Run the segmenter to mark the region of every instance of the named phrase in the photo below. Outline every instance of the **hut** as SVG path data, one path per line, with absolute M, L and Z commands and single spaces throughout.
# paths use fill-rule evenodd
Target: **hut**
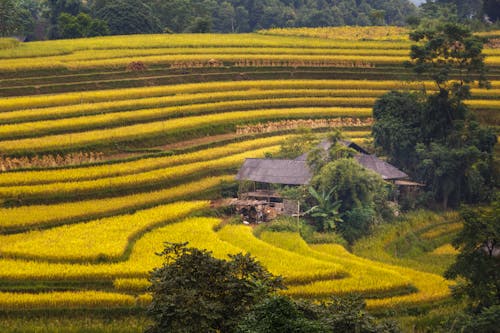
M 280 194 L 272 189 L 271 185 L 275 184 L 295 186 L 308 185 L 313 176 L 308 166 L 306 161 L 302 161 L 281 159 L 265 159 L 247 158 L 237 174 L 236 179 L 240 181 L 253 181 L 254 187 L 252 190 L 242 193 L 238 199 L 233 204 L 238 212 L 246 219 L 255 222 L 267 221 L 278 215 L 296 215 L 300 213 L 300 208 L 297 201 L 282 198 Z M 263 186 L 255 187 L 256 184 L 268 186 Z
M 284 199 L 277 192 L 272 189 L 273 184 L 296 186 L 309 184 L 313 175 L 307 163 L 307 152 L 293 160 L 285 159 L 263 159 L 247 158 L 235 178 L 240 181 L 252 181 L 254 185 L 253 189 L 240 194 L 239 198 L 234 203 L 238 211 L 250 219 L 257 221 L 270 219 L 274 216 L 282 214 L 291 215 L 300 215 L 300 209 L 298 202 Z M 358 145 L 350 141 L 340 140 L 339 143 L 355 151 L 354 159 L 362 166 L 379 174 L 383 179 L 396 185 L 399 193 L 402 187 L 406 188 L 403 192 L 412 193 L 417 188 L 424 185 L 409 180 L 409 176 L 401 170 L 371 154 Z M 327 139 L 317 145 L 328 151 L 332 144 Z M 257 188 L 256 184 L 267 184 L 266 188 Z

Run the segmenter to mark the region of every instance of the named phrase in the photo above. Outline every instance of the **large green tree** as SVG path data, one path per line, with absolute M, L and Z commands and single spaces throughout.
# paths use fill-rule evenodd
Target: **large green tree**
M 158 17 L 150 5 L 140 0 L 109 0 L 101 8 L 96 11 L 96 16 L 97 18 L 106 22 L 109 28 L 111 34 L 115 35 L 120 34 L 124 35 L 129 34 L 152 33 L 157 33 L 162 31 L 162 29 Z
M 14 0 L 0 0 L 0 37 L 10 36 L 16 32 L 20 25 L 19 18 L 19 10 Z
M 445 274 L 446 277 L 454 279 L 458 277 L 462 278 L 463 282 L 455 289 L 455 296 L 466 296 L 475 310 L 481 310 L 488 307 L 500 305 L 500 195 L 496 199 L 489 207 L 477 208 L 462 208 L 461 215 L 465 225 L 452 243 L 460 251 L 455 262 L 448 270 Z
M 168 244 L 160 255 L 164 257 L 165 263 L 151 273 L 150 281 L 153 283 L 150 289 L 153 299 L 148 311 L 154 323 L 147 331 L 152 332 L 229 332 L 235 329 L 241 317 L 255 305 L 270 294 L 283 287 L 281 280 L 270 273 L 249 255 L 229 255 L 229 260 L 225 260 L 214 258 L 209 251 L 186 247 L 186 244 Z
M 388 321 L 378 321 L 366 311 L 366 302 L 358 295 L 348 295 L 344 296 L 335 296 L 328 300 L 318 303 L 303 301 L 295 301 L 283 296 L 274 296 L 266 299 L 255 307 L 245 316 L 238 326 L 237 333 L 327 333 L 347 332 L 368 333 L 396 333 L 401 331 L 395 323 Z
M 422 136 L 421 129 L 421 119 L 423 112 L 422 97 L 415 93 L 409 93 L 393 91 L 386 94 L 376 101 L 373 110 L 373 114 L 375 121 L 372 127 L 375 146 L 389 157 L 389 161 L 398 167 L 408 171 L 414 171 L 418 161 L 418 157 L 415 148 L 417 144 Z
M 77 38 L 86 37 L 103 36 L 109 34 L 109 30 L 105 22 L 101 20 L 96 19 L 92 19 L 88 14 L 81 13 L 76 16 L 71 15 L 66 13 L 63 13 L 59 16 L 58 23 L 60 38 Z
M 419 43 L 411 47 L 411 61 L 407 63 L 422 79 L 430 79 L 435 81 L 437 92 L 420 97 L 414 94 L 393 92 L 385 95 L 377 101 L 374 110 L 375 123 L 373 133 L 376 147 L 386 154 L 393 162 L 409 173 L 412 177 L 425 183 L 437 201 L 441 201 L 445 209 L 449 204 L 456 205 L 463 200 L 475 202 L 487 199 L 494 185 L 493 174 L 493 148 L 496 142 L 496 137 L 491 129 L 481 126 L 464 102 L 470 95 L 470 84 L 476 79 L 481 86 L 489 86 L 485 76 L 484 58 L 482 51 L 484 40 L 472 35 L 468 29 L 458 24 L 445 24 L 435 29 L 418 30 L 411 33 L 411 39 Z
M 331 229 L 330 225 L 335 224 L 335 228 L 347 241 L 351 243 L 362 236 L 370 233 L 372 227 L 385 211 L 385 205 L 389 192 L 388 186 L 379 175 L 372 171 L 364 168 L 353 158 L 339 158 L 323 166 L 311 182 L 312 186 L 320 193 L 329 193 L 325 198 L 313 200 L 314 205 L 317 201 L 320 207 L 329 207 L 318 211 L 325 217 L 320 216 L 318 223 L 320 230 Z M 327 200 L 326 204 L 321 202 Z

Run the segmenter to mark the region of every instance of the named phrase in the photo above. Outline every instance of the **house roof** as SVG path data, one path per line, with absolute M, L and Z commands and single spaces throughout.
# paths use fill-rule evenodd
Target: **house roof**
M 390 164 L 378 158 L 374 155 L 360 154 L 353 156 L 361 165 L 367 169 L 373 170 L 381 176 L 385 180 L 391 180 L 408 178 L 408 175 Z
M 307 163 L 307 152 L 293 160 L 277 159 L 258 159 L 250 158 L 245 160 L 236 177 L 237 180 L 249 180 L 259 182 L 275 184 L 298 185 L 303 185 L 308 184 L 313 176 Z M 338 142 L 347 147 L 352 148 L 359 152 L 354 157 L 360 165 L 379 174 L 385 180 L 394 180 L 407 179 L 408 175 L 390 164 L 378 158 L 374 155 L 370 155 L 362 148 L 356 144 L 349 141 L 341 140 Z M 331 144 L 328 140 L 324 140 L 317 145 L 326 150 L 330 149 Z
M 274 159 L 261 159 L 247 158 L 240 169 L 236 177 L 237 180 L 248 180 L 266 183 L 293 185 L 303 185 L 308 184 L 312 177 L 312 174 L 306 162 L 305 161 Z

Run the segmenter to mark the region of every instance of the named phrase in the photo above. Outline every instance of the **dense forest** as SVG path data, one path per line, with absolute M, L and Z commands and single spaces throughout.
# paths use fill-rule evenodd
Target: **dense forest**
M 417 8 L 407 0 L 264 0 L 260 1 L 250 0 L 173 0 L 169 1 L 151 0 L 91 0 L 87 1 L 75 0 L 1 0 L 0 17 L 3 7 L 7 7 L 10 1 L 12 10 L 15 6 L 21 17 L 22 27 L 17 28 L 17 33 L 32 39 L 51 38 L 60 38 L 92 35 L 167 32 L 248 32 L 273 27 L 362 25 L 403 25 L 407 16 L 415 14 Z M 61 14 L 68 14 L 74 17 L 73 21 L 65 15 L 60 19 Z M 102 27 L 101 21 L 107 24 L 109 30 Z M 58 28 L 69 24 L 71 28 Z M 92 26 L 89 32 L 88 25 Z
M 427 17 L 442 18 L 448 21 L 474 21 L 482 23 L 491 23 L 498 20 L 500 7 L 499 0 L 470 1 L 466 0 L 429 0 L 418 8 L 408 0 L 217 0 L 87 0 L 0 0 L 0 36 L 15 36 L 28 40 L 86 37 L 113 34 L 203 32 L 248 32 L 275 27 L 313 27 L 355 25 L 359 26 L 382 25 L 402 25 L 411 24 Z

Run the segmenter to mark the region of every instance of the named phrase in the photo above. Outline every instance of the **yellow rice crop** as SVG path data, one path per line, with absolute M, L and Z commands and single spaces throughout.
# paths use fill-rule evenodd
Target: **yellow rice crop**
M 391 269 L 408 278 L 413 286 L 417 287 L 417 292 L 406 295 L 390 297 L 379 299 L 373 299 L 367 300 L 367 305 L 369 309 L 392 308 L 400 306 L 414 306 L 441 300 L 445 299 L 451 296 L 450 287 L 453 283 L 436 274 L 426 273 L 400 266 L 390 265 L 357 257 L 364 262 L 383 268 Z M 337 245 L 325 244 L 323 245 L 315 245 L 311 247 L 315 250 L 329 254 L 338 250 Z
M 140 186 L 153 185 L 163 182 L 179 180 L 197 173 L 202 172 L 215 171 L 219 172 L 223 170 L 234 169 L 243 162 L 246 157 L 260 157 L 269 152 L 273 153 L 279 151 L 279 146 L 273 146 L 249 151 L 224 157 L 218 159 L 186 164 L 128 175 L 76 182 L 63 182 L 47 184 L 4 187 L 0 187 L 0 197 L 7 198 L 16 198 L 39 197 L 54 195 L 62 196 L 79 195 L 104 190 L 125 190 L 123 189 L 137 190 Z
M 89 281 L 120 278 L 146 278 L 150 270 L 161 265 L 164 259 L 153 254 L 161 252 L 166 241 L 173 242 L 182 242 L 189 241 L 191 246 L 213 250 L 215 257 L 226 258 L 228 253 L 236 253 L 244 251 L 219 239 L 212 229 L 222 221 L 214 218 L 191 218 L 180 222 L 164 226 L 147 233 L 136 242 L 127 261 L 123 262 L 106 264 L 85 264 L 51 263 L 36 261 L 29 261 L 6 259 L 0 259 L 0 278 L 10 280 L 28 279 L 39 280 L 70 280 Z
M 149 87 L 117 89 L 76 92 L 72 92 L 50 95 L 14 97 L 4 98 L 0 107 L 0 111 L 7 111 L 34 108 L 60 106 L 64 105 L 102 102 L 135 99 L 150 97 L 158 97 L 185 94 L 216 92 L 227 92 L 249 90 L 293 89 L 347 89 L 351 90 L 364 89 L 386 90 L 397 89 L 422 89 L 424 85 L 428 89 L 435 87 L 431 82 L 422 83 L 418 82 L 405 82 L 393 80 L 380 80 L 374 81 L 362 80 L 256 80 L 254 81 L 193 83 L 185 84 Z M 491 84 L 495 87 L 500 86 L 500 82 L 494 80 Z
M 323 253 L 312 250 L 297 233 L 281 232 L 263 232 L 260 237 L 268 243 L 301 255 L 341 265 L 348 274 L 347 278 L 336 280 L 330 280 L 316 281 L 308 285 L 292 286 L 283 293 L 295 296 L 306 297 L 327 297 L 328 295 L 346 293 L 352 292 L 374 294 L 386 294 L 406 288 L 410 286 L 410 279 L 399 274 L 396 270 L 380 267 L 377 263 L 364 260 L 349 253 L 340 245 L 332 245 L 328 254 Z
M 193 83 L 185 84 L 148 87 L 102 90 L 64 93 L 51 95 L 35 96 L 12 97 L 3 99 L 0 105 L 0 111 L 7 111 L 46 107 L 53 107 L 65 105 L 101 102 L 169 96 L 184 94 L 224 92 L 233 92 L 245 90 L 258 91 L 286 89 L 326 89 L 357 90 L 362 89 L 369 90 L 418 89 L 424 88 L 424 84 L 420 82 L 405 82 L 393 80 L 379 80 L 375 81 L 363 80 L 258 80 L 254 81 Z M 498 89 L 489 90 L 483 89 L 472 89 L 472 95 L 499 96 Z M 434 84 L 430 82 L 425 82 L 425 89 L 435 89 Z M 500 87 L 500 81 L 492 81 L 493 87 Z M 55 109 L 52 114 L 57 113 Z
M 0 236 L 0 254 L 5 257 L 35 258 L 53 260 L 70 260 L 81 261 L 111 259 L 117 259 L 124 255 L 126 249 L 130 242 L 143 232 L 165 223 L 174 221 L 200 209 L 209 207 L 209 203 L 205 201 L 198 201 L 194 202 L 178 202 L 138 211 L 129 215 L 120 215 L 78 224 L 66 225 L 48 230 L 36 231 L 36 230 L 21 234 Z
M 270 270 L 276 273 L 286 273 L 285 277 L 295 280 L 309 281 L 319 278 L 330 278 L 344 274 L 340 266 L 330 263 L 304 257 L 272 246 L 252 237 L 250 230 L 244 244 L 237 246 L 225 241 L 212 229 L 222 221 L 212 218 L 191 218 L 184 221 L 156 229 L 146 234 L 137 241 L 128 260 L 124 262 L 99 265 L 81 264 L 50 263 L 4 259 L 0 259 L 0 278 L 10 280 L 16 280 L 24 278 L 54 280 L 76 279 L 81 281 L 101 279 L 145 277 L 148 271 L 161 264 L 162 259 L 152 253 L 160 252 L 165 241 L 174 242 L 182 242 L 189 241 L 190 246 L 211 250 L 217 258 L 226 258 L 228 253 L 234 253 L 250 251 L 259 253 L 258 260 L 260 255 L 266 254 L 266 264 Z M 245 246 L 264 247 L 258 252 Z M 255 242 L 251 246 L 248 242 Z
M 0 173 L 0 186 L 11 186 L 44 184 L 55 182 L 94 180 L 100 178 L 121 176 L 163 168 L 181 164 L 186 164 L 209 160 L 260 148 L 274 146 L 279 144 L 288 136 L 280 135 L 256 139 L 233 143 L 219 147 L 212 148 L 184 154 L 170 156 L 152 157 L 118 163 L 62 169 L 29 171 L 5 173 Z M 366 135 L 366 132 L 360 132 L 361 135 Z
M 457 223 L 445 224 L 439 225 L 424 233 L 420 235 L 426 239 L 432 239 L 440 237 L 440 236 L 452 234 L 462 229 L 463 225 L 462 223 L 458 222 Z
M 0 149 L 4 152 L 18 152 L 27 150 L 32 151 L 63 148 L 93 144 L 107 141 L 112 142 L 136 139 L 143 137 L 168 133 L 172 133 L 183 130 L 191 130 L 198 127 L 228 124 L 234 124 L 240 122 L 250 122 L 259 120 L 282 119 L 308 117 L 336 117 L 347 116 L 366 117 L 371 115 L 371 108 L 353 108 L 325 107 L 323 108 L 307 108 L 273 109 L 229 112 L 209 115 L 179 118 L 142 124 L 138 124 L 108 129 L 96 130 L 68 134 L 50 135 L 45 137 L 0 141 Z
M 135 292 L 140 292 L 146 290 L 147 287 L 151 285 L 151 284 L 147 279 L 141 278 L 118 278 L 113 281 L 113 285 L 114 289 L 118 291 Z
M 218 233 L 219 238 L 235 246 L 239 246 L 257 258 L 266 267 L 275 274 L 282 275 L 290 282 L 302 284 L 317 280 L 335 279 L 344 275 L 344 268 L 337 264 L 326 262 L 312 258 L 307 258 L 292 252 L 278 248 L 256 238 L 252 233 L 251 228 L 241 225 L 237 226 L 233 225 L 229 225 L 223 228 Z
M 98 291 L 73 291 L 69 292 L 27 293 L 20 293 L 0 292 L 0 310 L 20 310 L 49 309 L 103 308 L 134 307 L 138 305 L 135 297 L 129 295 L 110 292 Z
M 345 26 L 341 27 L 327 27 L 307 28 L 303 27 L 299 28 L 274 28 L 267 30 L 262 30 L 257 33 L 282 36 L 290 36 L 313 37 L 328 39 L 353 41 L 370 40 L 409 41 L 409 29 L 404 27 L 386 26 L 368 26 L 364 27 L 354 26 Z
M 222 53 L 206 53 L 202 54 L 185 54 L 147 55 L 119 58 L 92 60 L 57 60 L 49 58 L 36 58 L 29 61 L 21 58 L 17 59 L 0 61 L 0 71 L 13 71 L 51 69 L 63 69 L 80 70 L 92 68 L 124 68 L 132 61 L 139 61 L 148 65 L 181 65 L 192 66 L 192 64 L 201 64 L 208 67 L 213 58 L 221 62 L 228 62 L 234 64 L 243 62 L 245 66 L 270 67 L 276 66 L 297 67 L 339 66 L 344 67 L 373 67 L 377 65 L 400 64 L 409 59 L 407 55 L 364 55 L 326 54 L 315 55 L 303 54 L 256 54 L 236 53 L 232 54 Z M 485 63 L 489 65 L 500 65 L 500 56 L 492 55 L 485 58 Z
M 185 48 L 174 47 L 170 48 L 153 48 L 131 49 L 123 49 L 118 52 L 114 49 L 86 50 L 82 50 L 62 55 L 48 55 L 41 59 L 46 62 L 66 62 L 88 60 L 95 60 L 121 58 L 139 57 L 144 56 L 173 55 L 206 55 L 208 52 L 213 55 L 230 54 L 284 55 L 364 55 L 385 55 L 408 56 L 410 50 L 406 49 L 361 49 L 339 48 L 334 49 L 330 48 L 318 48 L 254 47 L 242 47 L 223 47 L 199 48 L 195 47 Z M 22 56 L 15 59 L 17 60 L 32 61 L 33 57 L 22 58 Z
M 36 58 L 28 60 L 20 58 L 4 60 L 0 61 L 0 71 L 14 71 L 52 69 L 67 69 L 76 70 L 94 68 L 124 68 L 132 61 L 139 61 L 147 65 L 160 64 L 185 64 L 189 66 L 194 63 L 205 64 L 209 67 L 209 61 L 215 59 L 218 61 L 234 63 L 245 62 L 246 66 L 288 66 L 333 66 L 342 65 L 342 67 L 374 66 L 376 64 L 400 64 L 409 57 L 402 55 L 387 55 L 337 55 L 333 54 L 325 55 L 284 54 L 242 54 L 212 53 L 207 52 L 203 54 L 148 55 L 119 58 L 92 60 L 59 60 L 48 58 Z M 487 63 L 494 63 L 495 56 L 486 58 Z
M 500 102 L 497 98 L 496 100 L 467 100 L 465 103 L 472 108 L 477 109 L 486 109 L 499 110 L 500 108 Z
M 0 50 L 0 58 L 41 57 L 62 54 L 69 54 L 84 50 L 115 50 L 118 54 L 121 50 L 134 49 L 171 48 L 221 48 L 234 47 L 239 48 L 243 46 L 250 48 L 264 47 L 269 48 L 275 47 L 282 48 L 334 48 L 389 49 L 408 48 L 408 43 L 404 42 L 365 41 L 308 39 L 292 36 L 267 36 L 260 34 L 161 34 L 157 35 L 135 35 L 98 37 L 87 39 L 55 40 L 39 42 L 23 43 L 14 49 Z
M 4 229 L 24 227 L 50 226 L 58 223 L 62 221 L 70 221 L 93 218 L 105 215 L 110 215 L 116 212 L 127 211 L 146 206 L 150 206 L 170 201 L 188 196 L 192 196 L 193 193 L 200 193 L 215 187 L 222 181 L 230 181 L 234 180 L 233 174 L 228 176 L 210 177 L 173 187 L 152 192 L 138 193 L 130 195 L 118 197 L 48 205 L 41 205 L 25 206 L 10 208 L 0 208 L 0 230 Z
M 199 104 L 160 108 L 147 109 L 100 114 L 71 118 L 53 120 L 37 121 L 14 124 L 0 125 L 0 137 L 6 137 L 10 138 L 25 135 L 29 132 L 29 136 L 35 137 L 49 133 L 61 131 L 67 132 L 85 129 L 89 130 L 93 128 L 119 126 L 126 124 L 144 122 L 165 118 L 194 115 L 199 113 L 208 114 L 214 114 L 226 111 L 247 110 L 253 110 L 267 107 L 272 108 L 281 107 L 285 108 L 298 107 L 323 107 L 360 105 L 371 107 L 374 103 L 376 98 L 368 97 L 345 98 L 327 97 L 318 98 L 310 97 L 300 97 L 296 98 L 284 98 L 218 102 L 206 104 Z
M 273 89 L 277 87 L 270 87 L 270 89 L 261 89 L 237 90 L 217 92 L 201 93 L 185 93 L 174 96 L 165 96 L 118 100 L 110 102 L 102 102 L 66 105 L 60 106 L 12 111 L 0 113 L 0 122 L 10 123 L 49 119 L 53 119 L 106 113 L 111 112 L 186 105 L 191 105 L 205 103 L 211 103 L 227 101 L 258 99 L 313 97 L 338 97 L 337 102 L 344 103 L 349 98 L 355 97 L 359 98 L 374 97 L 380 96 L 386 92 L 385 90 L 363 89 Z
M 445 244 L 435 249 L 430 253 L 433 255 L 456 255 L 460 252 L 458 250 L 454 248 L 451 244 Z

